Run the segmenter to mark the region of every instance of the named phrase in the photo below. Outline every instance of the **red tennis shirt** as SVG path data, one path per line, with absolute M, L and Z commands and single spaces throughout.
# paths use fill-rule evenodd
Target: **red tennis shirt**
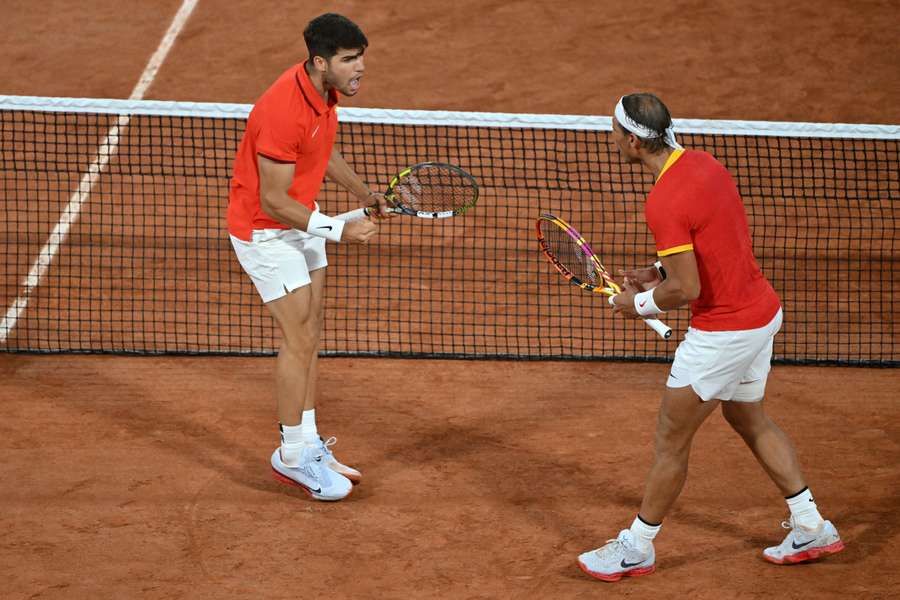
M 701 287 L 699 297 L 691 303 L 691 326 L 697 329 L 711 331 L 727 331 L 759 328 L 769 323 L 780 308 L 779 297 L 762 273 L 753 253 L 748 223 L 741 198 L 734 182 L 726 168 L 707 152 L 687 150 L 673 153 L 647 198 L 644 215 L 656 241 L 657 254 L 661 257 L 692 250 L 697 262 Z
M 327 103 L 312 84 L 303 63 L 290 68 L 284 73 L 266 90 L 253 107 L 235 159 L 230 189 L 227 219 L 229 234 L 249 242 L 252 238 L 252 231 L 260 229 L 287 229 L 291 227 L 272 218 L 261 209 L 257 154 L 275 161 L 295 164 L 293 182 L 287 194 L 311 210 L 315 209 L 315 200 L 323 181 L 337 131 L 337 93 L 331 89 Z

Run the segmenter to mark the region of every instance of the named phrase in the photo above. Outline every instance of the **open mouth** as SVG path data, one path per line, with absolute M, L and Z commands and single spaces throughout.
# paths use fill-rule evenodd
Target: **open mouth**
M 360 81 L 362 76 L 358 76 L 351 79 L 348 83 L 348 90 L 352 93 L 356 93 L 360 86 Z

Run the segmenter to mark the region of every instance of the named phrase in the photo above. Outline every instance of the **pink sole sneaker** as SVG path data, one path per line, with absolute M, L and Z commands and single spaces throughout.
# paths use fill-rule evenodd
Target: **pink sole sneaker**
M 607 582 L 613 582 L 618 581 L 624 577 L 637 577 L 652 574 L 655 570 L 655 565 L 641 568 L 628 570 L 616 573 L 606 574 L 597 573 L 590 570 L 579 561 L 577 561 L 579 567 L 583 572 L 592 577 Z
M 774 564 L 784 565 L 787 564 L 795 564 L 814 560 L 838 553 L 845 548 L 844 543 L 840 540 L 831 545 L 812 549 L 794 554 L 785 556 L 780 560 L 764 554 L 764 559 Z
M 287 485 L 298 488 L 304 491 L 307 495 L 316 500 L 323 501 L 339 501 L 351 496 L 353 487 L 347 495 L 341 498 L 327 498 L 317 494 L 306 486 L 292 479 L 281 474 L 273 468 L 272 471 L 273 477 L 278 481 Z

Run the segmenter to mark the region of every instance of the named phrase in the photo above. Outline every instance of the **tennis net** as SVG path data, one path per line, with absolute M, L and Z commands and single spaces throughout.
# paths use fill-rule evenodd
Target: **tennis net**
M 408 111 L 341 108 L 338 143 L 345 157 L 375 190 L 408 164 L 432 160 L 456 163 L 475 175 L 482 188 L 478 205 L 461 217 L 435 221 L 399 217 L 384 225 L 376 241 L 366 246 L 330 244 L 326 320 L 321 346 L 322 355 L 484 358 L 669 360 L 687 325 L 687 311 L 670 312 L 665 318 L 677 333 L 666 343 L 641 324 L 613 318 L 605 302 L 566 284 L 542 258 L 534 233 L 535 218 L 543 211 L 559 215 L 582 231 L 611 270 L 652 264 L 655 250 L 643 217 L 643 202 L 653 177 L 621 160 L 608 138 L 609 117 Z M 239 105 L 0 96 L 0 216 L 0 247 L 5 257 L 0 289 L 6 312 L 0 327 L 0 351 L 45 352 L 220 354 L 272 354 L 278 346 L 278 332 L 232 253 L 225 224 L 230 168 L 250 107 Z M 784 301 L 786 324 L 776 340 L 776 362 L 898 366 L 895 344 L 897 233 L 900 163 L 898 126 L 675 120 L 680 143 L 710 152 L 730 169 L 743 196 L 760 265 Z M 318 198 L 325 213 L 336 214 L 358 206 L 330 181 Z

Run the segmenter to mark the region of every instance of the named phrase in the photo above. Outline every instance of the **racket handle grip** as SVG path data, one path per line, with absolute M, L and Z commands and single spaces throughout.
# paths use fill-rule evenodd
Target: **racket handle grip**
M 379 214 L 379 209 L 377 204 L 372 205 L 336 215 L 333 218 L 346 222 L 358 220 L 368 217 L 374 214 Z M 388 209 L 391 213 L 402 213 L 402 211 L 394 206 Z
M 672 329 L 670 328 L 658 319 L 644 319 L 645 323 L 657 332 L 659 336 L 666 340 L 670 338 L 672 334 Z M 609 295 L 608 299 L 609 305 L 614 305 L 614 297 Z
M 369 206 L 364 208 L 359 208 L 352 211 L 347 212 L 336 215 L 333 218 L 346 222 L 359 220 L 365 218 L 369 215 Z
M 645 322 L 664 339 L 669 339 L 672 334 L 672 329 L 670 328 L 658 319 L 645 319 Z

